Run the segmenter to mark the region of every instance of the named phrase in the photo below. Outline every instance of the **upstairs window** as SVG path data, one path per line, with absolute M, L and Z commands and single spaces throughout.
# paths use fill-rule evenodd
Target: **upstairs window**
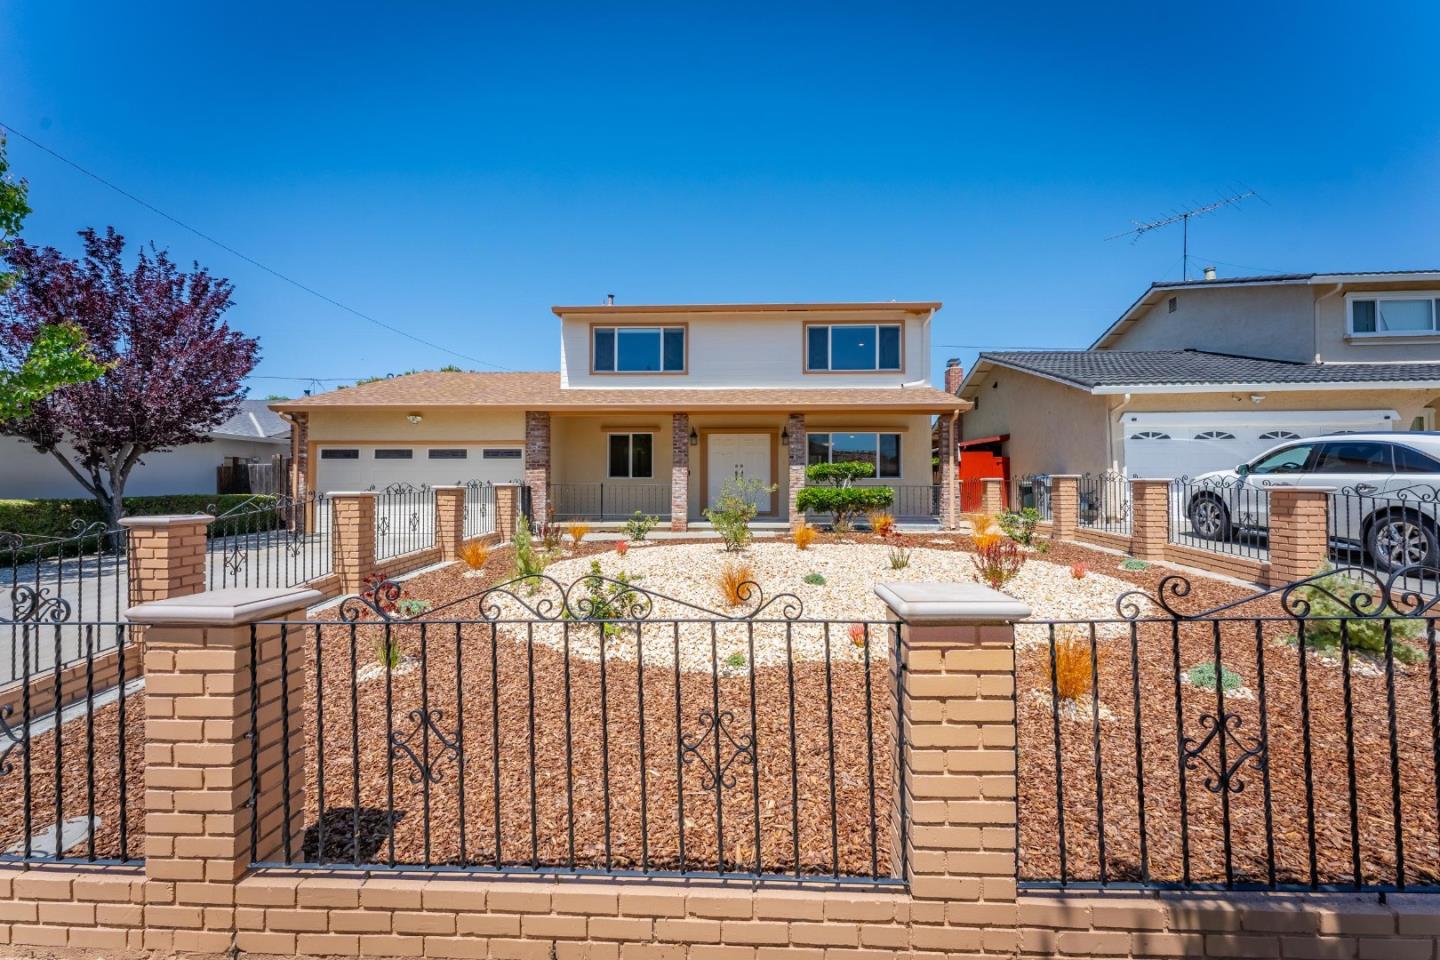
M 684 373 L 686 368 L 686 328 L 682 326 L 597 326 L 592 328 L 592 356 L 594 373 Z
M 901 324 L 811 324 L 806 326 L 806 371 L 811 372 L 899 371 L 901 367 Z
M 1367 295 L 1348 298 L 1349 314 L 1349 334 L 1357 337 L 1434 335 L 1440 330 L 1440 293 L 1432 292 L 1417 293 L 1409 292 Z

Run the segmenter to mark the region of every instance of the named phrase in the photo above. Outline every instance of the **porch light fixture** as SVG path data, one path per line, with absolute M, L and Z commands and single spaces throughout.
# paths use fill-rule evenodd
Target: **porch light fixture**
M 423 418 L 421 414 L 417 413 L 412 413 L 407 415 L 406 419 L 412 424 L 418 424 L 422 422 Z
M 689 433 L 689 444 L 692 446 L 698 446 L 698 432 L 692 427 Z
M 781 441 L 788 444 L 790 438 L 788 431 L 788 425 L 782 428 Z

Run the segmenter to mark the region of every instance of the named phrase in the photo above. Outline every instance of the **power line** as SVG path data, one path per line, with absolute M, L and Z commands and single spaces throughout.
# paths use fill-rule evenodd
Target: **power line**
M 405 338 L 450 355 L 499 370 L 506 371 L 510 369 L 486 360 L 471 356 L 427 340 L 378 319 L 329 296 L 265 264 L 162 210 L 109 180 L 71 160 L 0 119 L 0 127 L 88 177 L 190 233 L 265 272 L 335 307 Z

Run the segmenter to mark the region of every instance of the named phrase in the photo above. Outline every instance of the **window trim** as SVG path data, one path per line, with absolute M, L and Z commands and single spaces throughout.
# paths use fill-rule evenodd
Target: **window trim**
M 1440 336 L 1440 301 L 1440 290 L 1393 291 L 1360 291 L 1347 293 L 1345 297 L 1345 334 L 1346 338 L 1391 340 L 1410 338 L 1429 338 Z M 1354 302 L 1359 301 L 1373 301 L 1377 303 L 1389 300 L 1429 300 L 1431 307 L 1431 329 L 1416 331 L 1356 331 L 1354 325 Z
M 372 451 L 372 460 L 402 461 L 409 461 L 414 459 L 414 448 L 374 447 Z
M 605 432 L 606 442 L 607 480 L 653 480 L 655 476 L 655 432 L 651 430 L 614 430 Z M 646 475 L 635 475 L 634 470 L 634 436 L 649 436 L 651 444 L 650 473 Z M 627 473 L 622 475 L 614 474 L 610 454 L 610 441 L 613 436 L 627 436 Z
M 497 446 L 481 448 L 481 460 L 524 460 L 524 451 L 523 447 L 517 446 Z M 502 456 L 494 455 L 500 451 L 513 451 L 519 455 L 514 456 Z
M 445 447 L 443 448 L 427 448 L 427 460 L 468 460 L 468 449 L 463 447 Z
M 867 484 L 885 486 L 897 484 L 905 479 L 905 454 L 904 431 L 884 428 L 869 428 L 851 429 L 828 427 L 822 430 L 806 431 L 806 465 L 809 466 L 809 452 L 808 445 L 810 437 L 822 435 L 832 438 L 834 434 L 870 434 L 875 436 L 876 473 L 873 477 L 856 480 L 857 484 L 863 485 Z M 879 439 L 883 435 L 895 435 L 898 449 L 899 473 L 894 476 L 881 476 L 879 472 L 879 462 L 880 458 Z M 835 463 L 833 439 L 828 442 L 829 463 Z
M 680 376 L 689 374 L 689 361 L 691 341 L 689 322 L 604 321 L 591 323 L 588 328 L 589 374 L 597 376 Z M 660 331 L 660 360 L 663 367 L 664 355 L 664 332 L 668 329 L 679 329 L 683 332 L 684 350 L 682 359 L 683 367 L 678 370 L 640 371 L 608 370 L 597 369 L 595 361 L 596 356 L 595 341 L 597 331 L 603 329 L 617 331 L 615 343 L 615 361 L 618 368 L 619 361 L 619 345 L 618 330 L 624 328 L 654 329 Z
M 894 321 L 853 320 L 849 321 L 807 321 L 802 324 L 801 344 L 802 372 L 806 375 L 891 375 L 904 372 L 906 368 L 906 326 L 904 320 Z M 876 368 L 835 370 L 828 367 L 833 351 L 831 335 L 827 333 L 827 368 L 815 368 L 810 366 L 809 345 L 809 332 L 812 327 L 825 327 L 831 329 L 844 326 L 868 326 L 876 328 Z M 893 368 L 879 368 L 879 329 L 883 327 L 894 327 L 899 329 L 899 351 L 898 366 Z
M 360 449 L 355 447 L 326 447 L 319 450 L 319 460 L 335 460 L 358 461 L 360 457 Z

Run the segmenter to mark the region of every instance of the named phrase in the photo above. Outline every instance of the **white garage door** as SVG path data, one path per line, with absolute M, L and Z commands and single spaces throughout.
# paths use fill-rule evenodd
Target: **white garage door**
M 1195 475 L 1213 470 L 1230 469 L 1289 439 L 1342 432 L 1389 431 L 1396 428 L 1397 412 L 1393 410 L 1287 411 L 1223 410 L 1179 413 L 1136 413 L 1123 415 L 1125 471 L 1129 477 L 1164 478 Z
M 523 477 L 523 448 L 515 446 L 483 445 L 405 445 L 322 445 L 317 448 L 316 489 L 321 492 L 375 489 L 380 490 L 393 483 L 425 484 L 430 486 L 462 484 L 474 480 L 502 483 L 520 482 Z

